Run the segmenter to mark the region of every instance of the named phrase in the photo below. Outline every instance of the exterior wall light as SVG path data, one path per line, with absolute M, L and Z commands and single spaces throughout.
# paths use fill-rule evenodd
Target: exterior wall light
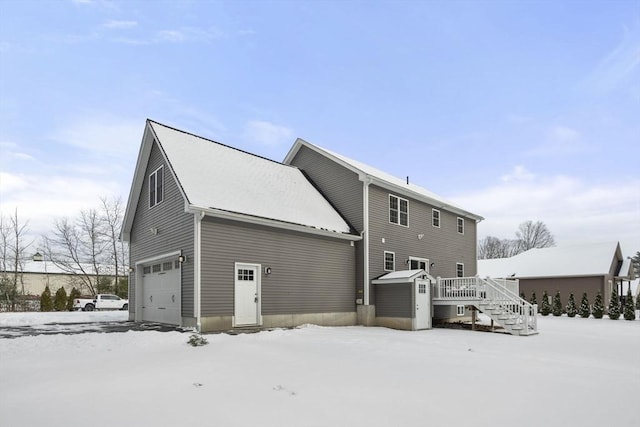
M 186 256 L 182 255 L 181 254 L 178 258 L 178 260 L 181 264 L 185 262 L 186 262 L 187 259 Z
M 270 275 L 272 271 L 271 267 L 265 267 L 264 272 L 266 275 Z

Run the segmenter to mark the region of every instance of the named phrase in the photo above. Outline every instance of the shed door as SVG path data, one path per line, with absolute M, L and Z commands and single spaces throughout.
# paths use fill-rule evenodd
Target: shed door
M 260 322 L 260 278 L 261 266 L 258 264 L 253 264 L 235 263 L 235 290 L 234 294 L 235 298 L 234 321 L 234 326 L 241 326 L 258 325 Z
M 416 279 L 414 287 L 415 291 L 415 302 L 416 306 L 415 317 L 415 330 L 426 329 L 431 329 L 431 312 L 430 289 L 430 280 Z

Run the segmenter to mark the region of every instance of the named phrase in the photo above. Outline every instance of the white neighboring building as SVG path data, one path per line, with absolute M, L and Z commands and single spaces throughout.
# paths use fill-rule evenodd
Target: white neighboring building
M 22 270 L 18 272 L 18 287 L 17 291 L 26 295 L 40 296 L 47 285 L 53 295 L 61 287 L 65 288 L 67 295 L 75 286 L 83 295 L 88 293 L 88 291 L 77 274 L 72 274 L 62 269 L 50 260 L 47 260 L 39 254 L 35 254 L 32 259 L 27 260 L 23 262 Z M 7 269 L 7 271 L 0 271 L 0 273 L 6 274 L 13 278 L 14 271 Z M 109 276 L 112 280 L 116 277 L 112 274 L 101 274 L 101 276 Z M 121 273 L 118 278 L 126 278 L 127 274 Z M 114 271 L 113 267 L 106 267 L 105 271 Z M 93 266 L 87 266 L 87 271 L 92 271 Z

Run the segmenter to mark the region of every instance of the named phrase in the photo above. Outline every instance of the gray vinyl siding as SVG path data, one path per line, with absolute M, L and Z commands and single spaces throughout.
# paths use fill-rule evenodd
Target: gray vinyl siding
M 290 163 L 302 170 L 311 180 L 314 184 L 352 226 L 356 229 L 357 233 L 362 233 L 364 226 L 363 201 L 363 182 L 359 180 L 358 174 L 348 169 L 307 147 L 302 145 Z M 364 256 L 363 241 L 355 242 L 357 255 L 355 268 L 358 298 L 363 298 L 364 264 Z
M 370 235 L 369 252 L 370 278 L 374 279 L 384 274 L 384 251 L 395 252 L 395 270 L 408 270 L 406 262 L 410 257 L 426 258 L 435 265 L 428 271 L 435 277 L 456 277 L 456 263 L 464 263 L 465 276 L 474 276 L 477 270 L 476 251 L 476 235 L 477 225 L 474 220 L 466 218 L 464 235 L 457 232 L 457 215 L 440 208 L 440 228 L 432 226 L 432 206 L 398 193 L 394 193 L 374 185 L 369 186 L 369 229 Z M 389 193 L 409 200 L 409 227 L 394 224 L 389 222 Z M 417 238 L 419 234 L 425 235 L 422 239 Z
M 261 280 L 262 315 L 345 312 L 355 312 L 355 247 L 348 241 L 260 226 L 206 217 L 202 222 L 201 303 L 203 317 L 234 315 L 234 262 L 259 263 L 262 267 Z M 264 267 L 271 267 L 271 275 L 264 275 Z
M 194 269 L 193 261 L 194 247 L 194 216 L 184 212 L 185 201 L 174 178 L 167 165 L 158 146 L 154 142 L 145 174 L 145 181 L 137 205 L 130 238 L 130 265 L 134 266 L 137 261 L 175 251 L 182 250 L 188 261 L 182 265 L 182 292 L 181 296 L 182 306 L 182 317 L 194 317 L 194 297 L 193 293 Z M 149 208 L 148 176 L 161 166 L 164 166 L 164 194 L 163 201 L 154 207 Z M 135 274 L 130 274 L 129 297 L 132 311 L 135 307 Z M 159 232 L 155 235 L 150 233 L 150 228 L 157 228 Z
M 304 171 L 325 196 L 350 223 L 359 233 L 363 231 L 363 184 L 359 179 L 357 174 L 336 163 L 324 156 L 302 145 L 290 163 Z
M 415 314 L 414 308 L 415 306 L 413 292 L 411 282 L 404 284 L 395 284 L 373 285 L 376 302 L 376 316 L 383 317 L 414 318 Z

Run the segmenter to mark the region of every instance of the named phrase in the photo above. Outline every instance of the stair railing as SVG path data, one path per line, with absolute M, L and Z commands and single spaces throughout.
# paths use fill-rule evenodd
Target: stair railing
M 531 304 L 509 289 L 494 279 L 490 278 L 480 279 L 486 284 L 486 299 L 491 302 L 499 305 L 501 309 L 505 310 L 509 314 L 515 315 L 526 331 L 537 331 L 537 304 Z

